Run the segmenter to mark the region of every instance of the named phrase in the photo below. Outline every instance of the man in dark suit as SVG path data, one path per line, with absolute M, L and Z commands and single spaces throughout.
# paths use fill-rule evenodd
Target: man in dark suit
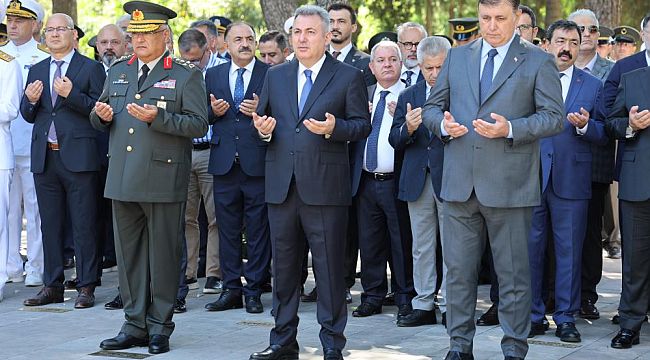
M 650 175 L 650 163 L 646 152 L 650 144 L 650 134 L 647 129 L 650 124 L 650 100 L 647 95 L 650 90 L 650 67 L 645 67 L 622 75 L 616 98 L 608 119 L 607 128 L 610 135 L 626 142 L 620 158 L 619 192 L 623 254 L 622 261 L 622 289 L 619 307 L 620 321 L 620 330 L 610 343 L 612 348 L 625 349 L 639 343 L 639 333 L 646 316 L 650 294 L 649 280 L 650 272 L 650 248 L 647 241 L 650 236 L 650 186 L 647 180 Z M 650 34 L 643 33 L 647 43 L 650 39 Z
M 591 182 L 592 194 L 588 204 L 586 230 L 582 253 L 581 290 L 581 299 L 580 316 L 587 319 L 599 319 L 599 313 L 595 305 L 598 299 L 596 287 L 602 277 L 602 240 L 603 216 L 606 204 L 610 200 L 607 195 L 613 178 L 615 143 L 613 138 L 603 145 L 591 143 L 592 165 Z M 611 70 L 614 63 L 599 56 L 597 52 L 599 33 L 599 24 L 596 16 L 590 9 L 579 9 L 569 15 L 568 20 L 574 21 L 580 28 L 582 38 L 575 67 L 591 74 L 604 83 Z
M 411 239 L 402 236 L 403 231 L 400 217 L 408 219 L 407 209 L 398 207 L 395 161 L 401 161 L 388 140 L 393 117 L 388 108 L 388 102 L 396 102 L 400 92 L 405 88 L 399 78 L 402 64 L 400 50 L 393 41 L 381 41 L 372 48 L 370 68 L 379 83 L 368 88 L 368 95 L 373 104 L 372 115 L 372 131 L 368 138 L 351 144 L 353 154 L 351 166 L 352 176 L 352 194 L 356 200 L 361 262 L 361 281 L 364 291 L 361 297 L 361 303 L 353 313 L 353 317 L 365 317 L 381 313 L 383 301 L 388 292 L 388 284 L 386 274 L 386 263 L 391 260 L 391 278 L 395 295 L 395 303 L 398 307 L 398 318 L 402 318 L 412 312 L 410 302 L 413 295 L 412 268 L 410 246 Z
M 266 279 L 271 255 L 267 212 L 264 196 L 264 160 L 267 143 L 260 140 L 255 129 L 251 125 L 251 117 L 257 106 L 268 65 L 255 58 L 256 40 L 254 29 L 247 23 L 237 22 L 229 25 L 224 34 L 232 61 L 210 69 L 206 74 L 206 90 L 210 97 L 211 120 L 214 124 L 208 172 L 213 175 L 215 213 L 219 230 L 221 271 L 223 275 L 224 288 L 219 299 L 205 306 L 209 311 L 220 311 L 242 307 L 242 292 L 245 297 L 246 312 L 259 313 L 264 311 L 260 299 L 261 287 Z M 242 264 L 241 228 L 246 224 L 247 260 L 246 266 Z M 241 279 L 242 273 L 246 280 L 246 287 L 242 285 Z
M 160 5 L 141 1 L 124 3 L 123 9 L 132 16 L 129 26 L 135 53 L 131 58 L 122 58 L 111 67 L 101 96 L 90 116 L 90 120 L 95 128 L 109 132 L 109 166 L 104 196 L 112 199 L 116 250 L 121 297 L 124 303 L 125 321 L 118 335 L 101 342 L 100 347 L 105 350 L 118 350 L 138 346 L 148 346 L 149 353 L 156 354 L 169 351 L 169 338 L 175 327 L 172 316 L 179 283 L 183 234 L 183 224 L 191 163 L 192 138 L 204 136 L 208 127 L 206 97 L 202 73 L 191 63 L 168 56 L 165 43 L 170 31 L 167 20 L 176 17 L 176 13 Z
M 581 342 L 580 334 L 575 325 L 575 316 L 580 306 L 580 276 L 582 248 L 586 227 L 588 202 L 591 196 L 591 158 L 590 143 L 603 144 L 607 141 L 604 131 L 604 123 L 597 107 L 601 97 L 602 84 L 599 80 L 574 66 L 581 42 L 581 33 L 577 24 L 571 21 L 559 20 L 549 26 L 547 33 L 549 40 L 548 52 L 554 55 L 559 69 L 566 114 L 563 132 L 552 137 L 545 138 L 540 141 L 542 178 L 542 205 L 534 207 L 529 242 L 529 254 L 531 274 L 532 302 L 530 336 L 543 335 L 549 326 L 545 316 L 546 310 L 553 312 L 553 319 L 557 326 L 556 335 L 564 342 Z M 553 250 L 550 260 L 556 264 L 554 298 L 555 309 L 545 309 L 542 290 L 546 277 L 544 273 L 545 256 L 549 235 L 553 240 Z
M 451 49 L 432 93 L 423 109 L 423 123 L 445 143 L 441 196 L 445 202 L 443 217 L 444 234 L 450 234 L 443 247 L 443 256 L 447 269 L 447 325 L 450 338 L 450 350 L 446 359 L 467 359 L 473 357 L 474 320 L 480 259 L 486 246 L 483 231 L 487 228 L 496 273 L 499 279 L 499 320 L 504 333 L 501 345 L 505 357 L 517 359 L 524 358 L 528 350 L 527 338 L 530 328 L 531 291 L 527 241 L 533 207 L 539 205 L 541 200 L 539 176 L 540 163 L 539 139 L 559 133 L 563 127 L 563 112 L 562 92 L 556 65 L 550 56 L 514 33 L 520 12 L 518 0 L 479 0 L 478 11 L 483 38 L 463 47 Z
M 97 133 L 88 121 L 88 116 L 100 94 L 105 79 L 105 75 L 102 65 L 83 56 L 74 50 L 75 31 L 73 21 L 67 14 L 53 14 L 48 20 L 45 30 L 47 44 L 52 56 L 30 68 L 24 95 L 21 104 L 21 113 L 27 122 L 34 123 L 31 151 L 31 170 L 34 174 L 38 202 L 41 215 L 45 261 L 44 287 L 35 297 L 25 300 L 26 307 L 63 302 L 63 269 L 64 233 L 67 216 L 71 222 L 76 261 L 78 297 L 75 302 L 75 308 L 86 308 L 94 306 L 94 289 L 98 276 L 98 267 L 96 231 L 98 173 L 100 166 L 96 143 Z
M 423 39 L 418 46 L 418 58 L 420 69 L 426 80 L 404 90 L 399 97 L 389 138 L 389 142 L 396 150 L 404 152 L 399 184 L 398 199 L 408 203 L 413 243 L 412 249 L 414 290 L 418 293 L 412 300 L 412 313 L 396 322 L 399 327 L 410 327 L 437 323 L 434 300 L 436 298 L 441 310 L 443 324 L 446 324 L 445 291 L 445 281 L 446 267 L 444 267 L 440 279 L 437 273 L 438 264 L 436 251 L 442 231 L 439 227 L 442 207 L 440 196 L 443 160 L 443 143 L 422 125 L 421 109 L 434 86 L 443 63 L 451 46 L 447 40 L 441 37 L 435 36 Z M 437 297 L 435 292 L 438 281 L 442 284 Z
M 334 3 L 329 6 L 327 10 L 330 16 L 330 29 L 332 33 L 332 37 L 329 49 L 330 54 L 336 59 L 350 65 L 355 67 L 363 72 L 365 82 L 367 87 L 377 82 L 375 77 L 369 68 L 370 56 L 356 48 L 352 42 L 352 37 L 357 31 L 357 18 L 356 11 L 349 4 L 341 3 Z
M 307 5 L 296 9 L 292 33 L 295 57 L 291 62 L 275 66 L 268 70 L 257 111 L 253 115 L 254 123 L 261 137 L 269 142 L 266 155 L 265 194 L 268 207 L 274 265 L 273 303 L 276 326 L 271 330 L 270 345 L 267 349 L 252 354 L 250 359 L 297 359 L 299 350 L 296 338 L 298 321 L 297 312 L 299 303 L 300 273 L 306 236 L 313 255 L 313 265 L 318 284 L 318 320 L 321 325 L 320 337 L 326 359 L 342 359 L 341 351 L 346 341 L 343 333 L 347 318 L 342 250 L 344 246 L 348 206 L 351 202 L 351 192 L 348 141 L 357 141 L 366 137 L 370 132 L 367 96 L 361 73 L 348 65 L 337 61 L 324 50 L 331 37 L 328 13 L 320 7 Z

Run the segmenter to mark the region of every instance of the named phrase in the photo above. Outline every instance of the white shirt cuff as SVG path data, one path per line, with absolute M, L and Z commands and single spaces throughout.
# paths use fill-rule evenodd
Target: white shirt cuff
M 576 131 L 578 135 L 584 135 L 586 134 L 589 123 L 587 122 L 584 127 L 580 128 L 576 128 Z
M 510 121 L 508 121 L 509 131 L 507 137 L 509 139 L 513 139 L 512 125 Z

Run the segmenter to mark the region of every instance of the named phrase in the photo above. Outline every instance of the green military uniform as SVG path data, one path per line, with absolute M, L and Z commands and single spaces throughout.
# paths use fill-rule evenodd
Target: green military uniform
M 151 67 L 142 86 L 138 85 L 140 68 L 145 64 L 135 56 L 120 59 L 109 69 L 103 92 L 99 100 L 111 106 L 113 110 L 112 122 L 103 122 L 93 110 L 89 118 L 94 127 L 111 131 L 108 150 L 109 164 L 104 196 L 113 200 L 113 216 L 120 288 L 126 320 L 121 332 L 139 338 L 155 335 L 169 336 L 175 327 L 172 321 L 173 306 L 178 285 L 182 244 L 182 229 L 189 178 L 193 138 L 204 136 L 208 128 L 205 84 L 201 72 L 185 61 L 171 57 L 164 53 L 153 66 L 155 60 L 148 63 Z M 124 10 L 133 16 L 127 31 L 134 33 L 153 33 L 176 15 L 173 11 L 152 3 L 134 1 L 124 4 Z M 130 103 L 156 105 L 158 112 L 155 120 L 149 124 L 129 115 L 126 106 Z

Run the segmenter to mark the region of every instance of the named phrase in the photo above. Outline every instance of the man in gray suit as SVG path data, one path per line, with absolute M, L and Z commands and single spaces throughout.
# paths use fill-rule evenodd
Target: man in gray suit
M 441 196 L 445 201 L 443 209 L 443 257 L 447 266 L 447 321 L 450 349 L 446 359 L 473 359 L 474 318 L 480 260 L 486 245 L 482 231 L 486 225 L 499 284 L 499 318 L 504 334 L 502 349 L 507 359 L 524 358 L 528 349 L 527 340 L 531 302 L 529 269 L 526 239 L 530 228 L 532 207 L 540 204 L 540 153 L 538 139 L 559 133 L 563 126 L 563 105 L 560 81 L 552 58 L 514 33 L 520 12 L 518 0 L 479 0 L 478 8 L 482 38 L 466 46 L 451 49 L 434 88 L 423 110 L 423 123 L 445 143 Z

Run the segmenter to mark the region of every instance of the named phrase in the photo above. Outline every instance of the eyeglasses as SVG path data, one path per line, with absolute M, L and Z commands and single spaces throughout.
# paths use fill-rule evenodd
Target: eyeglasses
M 59 27 L 49 27 L 45 28 L 44 32 L 47 34 L 54 33 L 61 33 L 69 30 L 73 30 L 75 28 L 61 26 Z
M 581 33 L 584 33 L 586 29 L 587 31 L 588 29 L 589 33 L 597 33 L 599 30 L 598 26 L 592 25 L 588 27 L 582 26 L 578 26 L 578 30 L 579 29 Z
M 399 42 L 401 45 L 408 49 L 415 47 L 416 49 L 419 44 L 419 42 Z
M 517 27 L 521 33 L 521 31 L 525 31 L 533 28 L 533 26 L 529 24 L 522 24 L 518 26 Z
M 194 60 L 187 59 L 187 61 L 198 67 L 200 67 L 199 66 L 201 62 L 204 58 L 207 51 L 207 46 L 206 48 L 198 59 L 192 59 Z
M 122 41 L 114 39 L 112 40 L 103 40 L 97 43 L 100 44 L 103 46 L 108 46 L 108 44 L 110 44 L 114 46 L 118 46 L 122 44 Z

